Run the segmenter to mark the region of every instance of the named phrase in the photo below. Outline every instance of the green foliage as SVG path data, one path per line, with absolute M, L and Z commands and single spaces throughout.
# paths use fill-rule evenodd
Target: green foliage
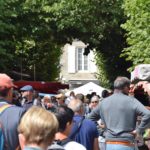
M 67 36 L 70 40 L 74 38 L 80 39 L 84 42 L 90 44 L 87 50 L 87 54 L 93 48 L 97 50 L 97 63 L 102 71 L 99 71 L 98 78 L 100 79 L 100 83 L 105 84 L 105 86 L 111 86 L 116 76 L 120 75 L 124 75 L 129 77 L 127 70 L 130 64 L 125 62 L 124 58 L 120 58 L 121 51 L 125 46 L 126 44 L 123 31 L 120 26 L 125 20 L 122 7 L 123 0 L 94 0 L 93 1 L 87 0 L 62 0 L 56 2 L 53 6 L 51 10 L 53 12 L 55 21 L 59 31 L 64 31 L 64 36 Z
M 13 60 L 13 54 L 15 50 L 14 39 L 13 33 L 15 33 L 16 27 L 11 23 L 11 19 L 9 18 L 14 18 L 15 16 L 15 10 L 14 10 L 8 6 L 7 7 L 8 0 L 4 1 L 5 0 L 1 0 L 0 3 L 0 55 L 1 59 L 0 64 L 0 68 L 1 72 L 7 72 L 7 66 L 9 66 L 9 62 Z
M 62 43 L 57 34 L 55 30 L 56 27 L 51 20 L 52 13 L 46 11 L 44 8 L 52 3 L 47 0 L 1 0 L 0 3 L 0 52 L 1 60 L 0 66 L 1 72 L 8 72 L 15 71 L 29 74 L 31 76 L 30 80 L 33 80 L 34 76 L 34 69 L 36 72 L 36 80 L 44 80 L 46 81 L 55 80 L 59 73 L 59 60 L 61 53 L 61 49 Z
M 133 66 L 129 68 L 130 72 L 136 65 L 144 63 L 147 64 L 149 64 L 150 62 L 150 20 L 150 0 L 135 0 L 129 1 L 131 0 L 125 0 L 123 7 L 125 11 L 125 14 L 128 18 L 126 22 L 122 26 L 127 32 L 126 37 L 127 35 L 127 42 L 129 46 L 123 50 L 123 53 L 122 55 L 124 58 L 125 56 L 127 61 L 131 61 L 133 62 Z
M 96 45 L 100 43 L 100 40 L 105 39 L 107 34 L 108 33 L 112 30 L 114 26 L 119 26 L 123 14 L 122 10 L 120 10 L 122 2 L 122 0 L 113 1 L 111 0 L 104 1 L 102 0 L 96 0 L 92 1 L 88 0 L 77 0 L 79 1 L 73 0 L 61 0 L 54 4 L 51 11 L 53 12 L 54 16 L 53 20 L 55 20 L 59 30 L 65 30 L 71 31 L 72 36 L 73 38 L 80 37 L 80 39 L 87 43 L 91 42 Z M 119 30 L 116 32 L 120 32 Z
M 107 79 L 109 79 L 108 76 L 106 69 L 104 68 L 106 68 L 105 64 L 106 66 L 106 62 L 102 54 L 97 52 L 96 51 L 95 56 L 96 64 L 98 68 L 97 76 L 100 81 L 101 86 L 107 88 L 111 88 L 111 84 L 109 80 Z
M 101 83 L 103 83 L 107 86 L 110 86 L 116 76 L 121 75 L 126 75 L 129 64 L 124 61 L 124 58 L 120 58 L 121 51 L 126 44 L 123 31 L 119 26 L 125 21 L 122 8 L 121 8 L 123 0 L 85 0 L 40 0 L 0 0 L 0 5 L 0 57 L 6 59 L 1 59 L 0 68 L 3 71 L 15 70 L 19 72 L 22 68 L 22 72 L 30 74 L 33 80 L 33 76 L 34 65 L 36 69 L 37 80 L 54 80 L 58 76 L 59 70 L 59 60 L 61 53 L 61 46 L 67 42 L 72 42 L 73 39 L 77 38 L 90 45 L 86 51 L 95 48 L 99 54 L 97 58 L 97 62 L 103 61 L 99 65 L 102 70 L 102 74 L 99 78 Z

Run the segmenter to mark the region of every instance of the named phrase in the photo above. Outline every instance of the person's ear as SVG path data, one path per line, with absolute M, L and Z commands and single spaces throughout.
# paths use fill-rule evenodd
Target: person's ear
M 11 102 L 13 97 L 13 88 L 10 88 L 8 92 L 7 99 L 7 100 Z
M 70 126 L 72 123 L 73 122 L 67 122 L 66 127 Z
M 25 142 L 26 142 L 24 135 L 20 133 L 18 136 L 21 149 L 23 150 L 25 146 Z
M 85 112 L 84 106 L 83 106 L 81 107 L 80 108 L 80 114 L 82 114 L 82 116 Z

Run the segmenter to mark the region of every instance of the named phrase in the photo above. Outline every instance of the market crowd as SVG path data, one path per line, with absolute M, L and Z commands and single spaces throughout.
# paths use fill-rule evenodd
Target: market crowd
M 120 150 L 149 150 L 150 148 L 149 144 L 150 132 L 150 113 L 149 109 L 150 99 L 150 91 L 145 91 L 143 84 L 133 85 L 127 77 L 117 77 L 114 82 L 114 87 L 112 91 L 108 90 L 103 90 L 101 96 L 94 92 L 84 95 L 81 93 L 75 93 L 71 91 L 69 96 L 66 96 L 65 93 L 59 93 L 55 96 L 45 95 L 42 98 L 39 94 L 31 85 L 27 85 L 17 90 L 15 85 L 13 84 L 13 80 L 8 75 L 1 73 L 0 76 L 0 150 L 53 150 Z

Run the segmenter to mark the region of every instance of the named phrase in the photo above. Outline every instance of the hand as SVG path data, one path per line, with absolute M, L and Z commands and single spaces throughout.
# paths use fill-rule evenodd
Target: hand
M 137 132 L 135 129 L 134 131 L 130 132 L 135 138 L 137 141 L 143 141 L 143 139 L 142 135 L 141 135 L 138 133 Z
M 134 130 L 131 132 L 129 133 L 132 134 L 135 138 L 137 135 L 137 134 L 136 130 Z

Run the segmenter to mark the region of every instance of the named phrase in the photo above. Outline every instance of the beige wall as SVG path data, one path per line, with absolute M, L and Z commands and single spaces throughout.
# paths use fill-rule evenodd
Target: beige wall
M 89 80 L 89 81 L 93 80 L 97 81 L 96 76 L 96 72 L 86 71 L 78 72 L 78 71 L 74 73 L 68 73 L 68 49 L 70 45 L 68 44 L 67 43 L 64 47 L 62 57 L 61 55 L 60 65 L 61 63 L 61 68 L 60 79 L 62 82 L 66 82 L 66 83 L 70 81 L 71 80 L 79 80 L 77 81 L 82 80 L 80 81 L 85 80 Z M 76 42 L 76 41 L 71 44 L 78 47 L 86 47 L 86 46 L 83 42 L 79 41 Z

